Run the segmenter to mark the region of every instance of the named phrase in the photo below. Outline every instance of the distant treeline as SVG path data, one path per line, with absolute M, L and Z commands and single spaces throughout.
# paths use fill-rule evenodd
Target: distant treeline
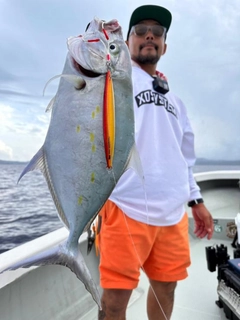
M 14 161 L 0 160 L 0 164 L 14 164 L 12 165 L 21 164 L 27 164 L 28 162 Z
M 230 165 L 235 166 L 240 165 L 240 160 L 213 160 L 202 158 L 197 158 L 196 163 L 196 165 Z
M 235 166 L 240 165 L 240 160 L 213 160 L 202 158 L 198 158 L 196 161 L 196 165 L 231 165 Z M 0 160 L 0 164 L 25 164 L 29 162 L 14 161 Z

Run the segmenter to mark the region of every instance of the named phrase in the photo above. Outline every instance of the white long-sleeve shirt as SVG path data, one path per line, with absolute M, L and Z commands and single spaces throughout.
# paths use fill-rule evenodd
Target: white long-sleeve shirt
M 195 181 L 192 171 L 192 167 L 195 163 L 194 140 L 194 135 L 187 115 L 185 106 L 180 99 L 169 91 L 165 96 L 153 90 L 152 82 L 153 78 L 147 73 L 139 67 L 135 65 L 133 69 L 135 129 L 135 139 L 138 152 L 141 160 L 144 176 L 144 183 L 133 169 L 127 170 L 120 179 L 110 197 L 110 200 L 114 202 L 131 218 L 141 222 L 153 225 L 160 226 L 174 225 L 180 221 L 185 211 L 184 204 L 188 201 L 199 198 L 201 198 L 200 190 Z

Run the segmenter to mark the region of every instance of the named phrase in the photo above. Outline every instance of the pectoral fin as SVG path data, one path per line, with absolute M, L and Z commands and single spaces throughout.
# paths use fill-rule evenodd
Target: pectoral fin
M 50 112 L 52 109 L 55 101 L 55 97 L 57 96 L 54 96 L 49 103 L 45 111 L 46 112 Z
M 74 75 L 62 74 L 61 75 L 57 75 L 53 77 L 49 80 L 47 82 L 43 90 L 43 96 L 45 93 L 45 91 L 49 83 L 54 80 L 58 78 L 65 78 L 68 82 L 72 83 L 74 87 L 78 90 L 82 89 L 86 86 L 86 82 L 82 77 Z

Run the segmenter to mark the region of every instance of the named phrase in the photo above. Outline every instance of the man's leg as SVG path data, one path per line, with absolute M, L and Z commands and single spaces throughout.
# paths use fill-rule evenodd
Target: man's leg
M 99 319 L 110 320 L 126 320 L 126 309 L 133 289 L 137 287 L 139 279 L 141 264 L 147 259 L 148 255 L 151 250 L 152 244 L 157 228 L 152 228 L 155 230 L 148 231 L 149 227 L 148 225 L 138 222 L 128 217 L 112 202 L 108 200 L 100 213 L 102 220 L 102 225 L 99 237 L 100 259 L 100 284 L 103 289 L 102 301 L 101 302 L 103 310 L 99 312 Z
M 149 289 L 147 312 L 148 311 L 149 320 L 169 320 L 172 312 L 174 299 L 174 292 L 178 281 L 185 279 L 187 276 L 187 269 L 190 264 L 190 254 L 188 236 L 188 217 L 186 213 L 178 224 L 172 226 L 160 227 L 157 229 L 159 230 L 150 254 L 144 265 L 144 270 L 149 279 L 155 279 L 150 281 L 152 288 Z M 161 305 L 166 315 L 166 317 L 161 310 Z
M 151 320 L 169 320 L 171 316 L 173 308 L 174 298 L 174 294 L 177 283 L 178 282 L 162 282 L 150 280 L 151 285 L 149 289 L 147 301 L 147 307 L 148 319 Z
M 120 289 L 104 289 L 101 301 L 102 309 L 103 310 L 99 311 L 98 320 L 125 320 L 126 318 L 126 308 L 132 292 L 132 290 Z

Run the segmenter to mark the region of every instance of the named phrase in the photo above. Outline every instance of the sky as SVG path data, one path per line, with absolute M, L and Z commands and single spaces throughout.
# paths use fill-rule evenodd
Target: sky
M 58 80 L 53 81 L 48 87 L 43 97 L 43 89 L 47 81 L 54 76 L 62 72 L 67 52 L 66 40 L 69 36 L 73 36 L 83 33 L 87 24 L 95 17 L 106 20 L 117 19 L 122 27 L 125 38 L 130 16 L 134 9 L 140 5 L 152 3 L 166 7 L 172 12 L 173 20 L 167 39 L 167 51 L 158 64 L 158 70 L 162 72 L 167 76 L 170 88 L 186 105 L 188 113 L 195 135 L 195 148 L 197 158 L 206 158 L 216 160 L 240 160 L 240 0 L 162 0 L 147 2 L 143 1 L 107 0 L 0 0 L 0 160 L 29 161 L 42 145 L 46 136 L 51 114 L 45 112 L 48 103 L 57 91 Z

